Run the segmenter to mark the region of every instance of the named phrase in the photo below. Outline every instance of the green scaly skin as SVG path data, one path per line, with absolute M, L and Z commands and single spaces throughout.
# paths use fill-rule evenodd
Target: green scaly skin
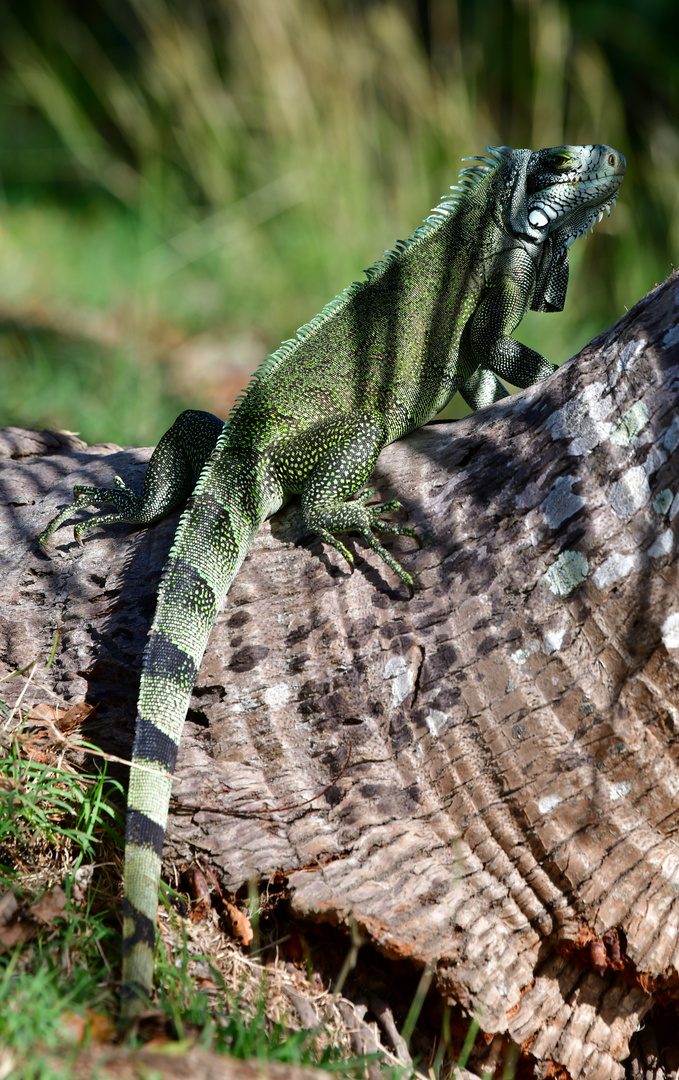
M 116 522 L 150 524 L 190 497 L 180 522 L 159 591 L 155 617 L 144 656 L 133 759 L 128 792 L 123 941 L 123 1009 L 130 1017 L 151 990 L 161 858 L 175 761 L 191 693 L 215 617 L 261 523 L 293 495 L 300 494 L 305 524 L 353 565 L 352 553 L 336 538 L 338 533 L 357 531 L 412 592 L 412 578 L 380 543 L 375 533 L 415 536 L 413 529 L 384 520 L 399 504 L 366 505 L 371 493 L 356 494 L 369 477 L 383 447 L 432 419 L 458 390 L 473 409 L 507 396 L 501 378 L 523 388 L 550 374 L 555 366 L 511 336 L 527 310 L 559 311 L 564 306 L 568 277 L 568 247 L 616 199 L 625 169 L 624 157 L 607 146 L 593 145 L 532 151 L 494 148 L 461 173 L 461 181 L 413 234 L 367 272 L 367 280 L 354 284 L 264 362 L 225 424 L 207 413 L 184 412 L 161 440 L 151 459 L 140 496 L 116 476 L 113 489 L 75 487 L 75 506 L 112 506 L 114 511 L 77 523 L 76 540 L 91 526 Z M 73 504 L 52 520 L 39 539 L 42 545 L 73 511 Z

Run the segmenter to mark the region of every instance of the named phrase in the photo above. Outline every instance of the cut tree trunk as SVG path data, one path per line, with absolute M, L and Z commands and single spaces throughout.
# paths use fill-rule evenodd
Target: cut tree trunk
M 679 998 L 679 596 L 676 544 L 679 504 L 679 276 L 674 275 L 551 379 L 463 421 L 430 425 L 384 451 L 375 474 L 382 498 L 401 497 L 425 544 L 420 552 L 404 537 L 392 545 L 417 582 L 412 601 L 383 564 L 356 541 L 357 572 L 349 577 L 335 553 L 305 534 L 295 502 L 263 527 L 217 621 L 198 679 L 180 752 L 166 847 L 168 859 L 204 852 L 226 888 L 284 876 L 296 917 L 358 928 L 388 959 L 433 966 L 437 993 L 479 1016 L 483 1032 L 506 1034 L 543 1065 L 542 1075 L 608 1080 L 623 1077 L 629 1038 L 655 1002 L 671 1007 Z M 61 640 L 52 668 L 34 678 L 69 701 L 98 702 L 97 739 L 105 750 L 129 757 L 141 654 L 177 515 L 144 532 L 121 526 L 89 534 L 80 550 L 66 528 L 52 539 L 48 559 L 33 541 L 77 483 L 110 484 L 115 472 L 138 488 L 151 450 L 85 445 L 70 436 L 7 430 L 0 435 L 1 483 L 0 675 L 49 654 L 56 628 Z M 210 807 L 260 814 L 224 817 Z

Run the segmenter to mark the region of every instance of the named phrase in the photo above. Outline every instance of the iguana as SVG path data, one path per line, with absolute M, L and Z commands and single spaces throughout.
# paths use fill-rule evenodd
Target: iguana
M 175 760 L 194 683 L 215 617 L 260 525 L 293 495 L 299 493 L 305 525 L 353 566 L 353 556 L 336 534 L 357 531 L 413 594 L 413 579 L 377 539 L 375 533 L 415 536 L 413 528 L 384 519 L 401 506 L 397 500 L 369 506 L 372 490 L 362 490 L 383 447 L 431 420 L 458 390 L 473 410 L 508 395 L 500 379 L 524 388 L 553 372 L 554 365 L 510 336 L 527 310 L 556 311 L 563 309 L 568 281 L 568 247 L 614 204 L 627 166 L 622 154 L 602 144 L 539 149 L 490 148 L 460 172 L 460 181 L 409 238 L 366 271 L 366 280 L 355 282 L 262 363 L 224 424 L 211 414 L 186 410 L 163 436 L 151 457 L 140 496 L 116 476 L 112 489 L 76 485 L 73 504 L 58 513 L 38 539 L 43 546 L 76 507 L 112 505 L 113 510 L 75 525 L 76 540 L 90 527 L 117 522 L 149 524 L 187 500 L 162 577 L 154 620 L 144 654 L 127 803 L 123 929 L 123 1008 L 131 1016 L 151 989 L 161 860 Z

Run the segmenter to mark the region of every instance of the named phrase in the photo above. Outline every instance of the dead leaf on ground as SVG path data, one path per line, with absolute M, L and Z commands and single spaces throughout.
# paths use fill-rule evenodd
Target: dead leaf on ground
M 233 903 L 224 897 L 222 899 L 222 914 L 230 932 L 235 941 L 244 946 L 249 946 L 253 939 L 253 930 L 249 918 Z
M 77 728 L 96 711 L 96 706 L 83 702 L 79 702 L 72 705 L 63 712 L 57 707 L 42 702 L 28 710 L 27 719 L 36 726 L 43 726 L 49 728 L 54 726 L 61 735 L 69 733 Z
M 88 1042 L 103 1043 L 110 1042 L 116 1034 L 115 1026 L 110 1016 L 98 1013 L 90 1009 L 86 1009 L 84 1014 L 75 1013 L 69 1010 L 61 1014 L 60 1021 L 65 1031 L 70 1035 L 74 1042 L 81 1043 Z
M 55 886 L 36 901 L 29 909 L 29 914 L 35 919 L 45 925 L 52 925 L 55 919 L 62 916 L 67 903 L 67 898 L 63 889 L 59 886 Z
M 0 777 L 0 791 L 9 792 L 13 792 L 17 794 L 24 794 L 26 790 L 24 785 L 16 781 L 16 779 L 11 777 Z
M 13 919 L 17 912 L 18 908 L 18 904 L 15 895 L 14 890 L 10 889 L 0 897 L 0 927 L 5 926 Z
M 42 720 L 50 722 L 56 722 L 58 716 L 56 707 L 46 703 L 39 703 L 29 708 L 25 718 L 30 721 L 37 721 Z
M 26 920 L 20 920 L 16 922 L 0 928 L 0 950 L 5 949 L 11 949 L 20 944 L 24 944 L 33 938 L 36 933 L 36 928 L 35 924 Z
M 70 706 L 66 712 L 57 720 L 56 725 L 60 731 L 64 734 L 73 730 L 80 726 L 88 719 L 96 713 L 96 706 L 84 702 L 80 702 Z
M 250 920 L 236 905 L 225 896 L 206 858 L 202 856 L 201 861 L 214 889 L 215 896 L 213 902 L 220 914 L 224 930 L 231 935 L 236 942 L 244 946 L 249 946 L 253 940 L 254 934 Z M 197 871 L 201 878 L 205 881 L 204 875 Z

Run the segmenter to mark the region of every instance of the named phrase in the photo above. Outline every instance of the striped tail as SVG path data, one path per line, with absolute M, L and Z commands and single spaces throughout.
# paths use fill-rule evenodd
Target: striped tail
M 128 1017 L 136 1013 L 151 990 L 161 860 L 175 761 L 194 683 L 216 615 L 266 513 L 260 485 L 250 471 L 225 462 L 212 473 L 210 484 L 199 481 L 194 497 L 181 519 L 160 587 L 155 617 L 144 655 L 127 804 L 123 923 L 123 1013 Z

